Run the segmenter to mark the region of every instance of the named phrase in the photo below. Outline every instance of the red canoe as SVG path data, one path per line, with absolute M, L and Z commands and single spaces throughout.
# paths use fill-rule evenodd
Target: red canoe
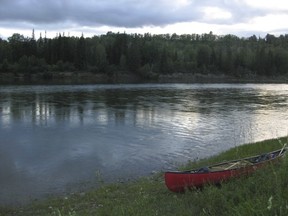
M 184 192 L 186 188 L 190 189 L 195 188 L 200 188 L 207 184 L 219 184 L 224 181 L 237 177 L 250 174 L 257 169 L 271 162 L 275 162 L 284 155 L 287 149 L 284 146 L 283 148 L 275 151 L 264 154 L 242 159 L 225 162 L 198 169 L 191 170 L 185 171 L 181 171 L 165 172 L 165 183 L 169 190 L 176 192 Z

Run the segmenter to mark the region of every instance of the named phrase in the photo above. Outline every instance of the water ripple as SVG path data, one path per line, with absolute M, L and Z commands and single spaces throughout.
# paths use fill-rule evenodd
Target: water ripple
M 209 156 L 241 144 L 281 136 L 287 135 L 288 85 L 268 85 L 194 84 L 142 84 L 140 85 L 90 85 L 68 86 L 0 86 L 0 180 L 1 184 L 0 193 L 0 203 L 24 202 L 27 197 L 39 198 L 51 193 L 55 194 L 64 192 L 73 188 L 95 186 L 100 173 L 105 182 L 129 179 L 148 174 L 156 170 L 174 169 L 181 164 Z

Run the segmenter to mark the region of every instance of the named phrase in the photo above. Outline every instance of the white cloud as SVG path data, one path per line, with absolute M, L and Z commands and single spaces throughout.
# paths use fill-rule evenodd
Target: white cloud
M 274 10 L 288 10 L 288 1 L 286 0 L 244 0 L 245 3 L 250 7 L 256 8 L 259 9 Z
M 203 13 L 204 19 L 202 20 L 208 20 L 206 21 L 215 20 L 225 20 L 233 18 L 231 12 L 225 10 L 218 7 L 206 7 L 204 8 L 203 9 Z
M 267 31 L 279 29 L 287 28 L 288 26 L 287 27 L 288 14 L 271 14 L 264 16 L 255 18 L 250 21 L 251 27 L 252 25 L 254 29 Z

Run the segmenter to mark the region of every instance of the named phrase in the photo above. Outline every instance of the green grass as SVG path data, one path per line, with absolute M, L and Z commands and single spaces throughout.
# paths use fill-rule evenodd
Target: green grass
M 38 201 L 22 207 L 0 207 L 0 215 L 28 215 L 52 215 L 59 216 L 67 215 L 71 216 L 82 215 L 143 215 L 182 215 L 240 215 L 288 215 L 288 159 L 286 156 L 280 164 L 276 166 L 268 166 L 263 169 L 257 171 L 249 177 L 241 178 L 222 184 L 221 188 L 210 186 L 205 187 L 202 191 L 189 191 L 183 194 L 176 194 L 168 191 L 164 183 L 163 174 L 158 174 L 151 177 L 142 178 L 136 181 L 119 184 L 115 184 L 105 185 L 98 189 L 81 194 L 66 197 L 50 199 L 43 201 Z M 186 167 L 182 167 L 179 169 L 187 169 L 192 167 L 214 163 L 232 159 L 255 155 L 281 148 L 280 139 L 275 139 L 252 144 L 243 145 L 224 152 L 221 154 L 195 163 L 189 162 Z M 281 138 L 282 143 L 287 142 L 287 138 Z

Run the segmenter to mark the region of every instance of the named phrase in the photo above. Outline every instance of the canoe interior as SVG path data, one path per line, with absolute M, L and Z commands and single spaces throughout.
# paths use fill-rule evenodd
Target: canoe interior
M 224 162 L 212 165 L 209 166 L 191 170 L 183 171 L 185 173 L 189 172 L 190 173 L 212 172 L 222 171 L 234 169 L 238 169 L 244 167 L 251 166 L 255 165 L 259 163 L 263 163 L 268 161 L 273 160 L 284 155 L 287 150 L 288 149 L 284 148 L 275 151 L 259 155 L 246 158 L 239 159 L 226 162 Z

